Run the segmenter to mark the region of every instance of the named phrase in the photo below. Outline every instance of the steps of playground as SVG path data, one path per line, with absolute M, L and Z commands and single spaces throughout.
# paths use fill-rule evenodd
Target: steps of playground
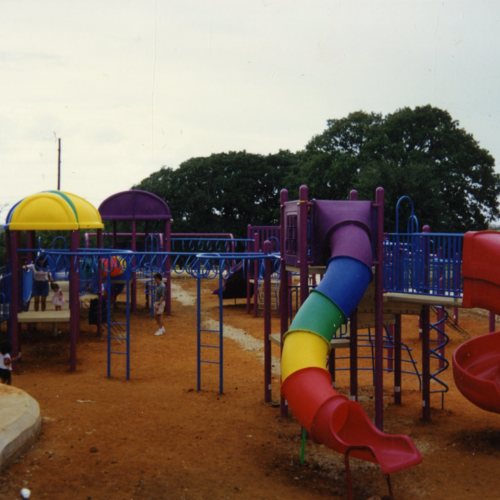
M 0 385 L 0 470 L 7 466 L 21 454 L 27 450 L 36 440 L 41 430 L 41 423 L 40 408 L 37 401 L 25 392 L 15 387 L 4 385 Z

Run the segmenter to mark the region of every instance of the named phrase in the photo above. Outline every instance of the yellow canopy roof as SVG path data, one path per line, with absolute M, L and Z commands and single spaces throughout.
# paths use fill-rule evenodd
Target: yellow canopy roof
M 28 196 L 16 204 L 11 210 L 7 218 L 6 225 L 9 230 L 67 230 L 90 229 L 103 229 L 103 224 L 99 212 L 93 205 L 81 197 L 74 194 L 61 191 L 47 191 Z

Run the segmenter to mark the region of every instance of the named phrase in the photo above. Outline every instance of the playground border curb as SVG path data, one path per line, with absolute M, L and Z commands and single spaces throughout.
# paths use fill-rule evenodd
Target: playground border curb
M 28 450 L 31 445 L 36 441 L 41 431 L 41 425 L 42 421 L 38 402 L 28 394 L 20 389 L 10 386 L 0 384 L 0 470 L 2 470 L 14 461 L 19 455 Z

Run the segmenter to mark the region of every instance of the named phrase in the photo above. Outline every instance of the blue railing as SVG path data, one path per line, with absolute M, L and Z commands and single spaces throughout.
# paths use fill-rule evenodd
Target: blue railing
M 392 233 L 387 235 L 384 244 L 384 289 L 388 292 L 392 292 L 456 297 L 460 297 L 462 293 L 462 280 L 461 271 L 463 234 L 422 232 L 424 233 Z

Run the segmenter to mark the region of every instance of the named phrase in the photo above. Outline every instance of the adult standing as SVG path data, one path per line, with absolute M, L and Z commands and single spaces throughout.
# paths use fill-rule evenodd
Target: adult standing
M 34 298 L 34 305 L 35 311 L 46 311 L 46 300 L 49 293 L 49 284 L 52 283 L 52 275 L 51 275 L 47 256 L 42 254 L 43 255 L 38 256 L 33 264 L 30 264 L 26 267 L 33 270 L 33 286 L 32 295 Z

